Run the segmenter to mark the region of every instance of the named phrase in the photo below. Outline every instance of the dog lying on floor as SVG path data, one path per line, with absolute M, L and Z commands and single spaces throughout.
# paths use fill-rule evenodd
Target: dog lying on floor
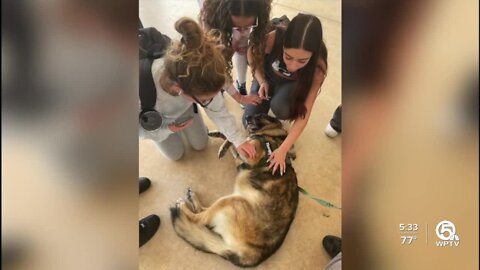
M 238 266 L 245 267 L 252 267 L 258 265 L 269 257 L 280 247 L 284 240 L 295 215 L 298 203 L 297 177 L 287 154 L 286 171 L 282 176 L 277 171 L 274 176 L 268 168 L 268 157 L 271 152 L 281 145 L 287 134 L 279 120 L 264 114 L 247 117 L 247 129 L 249 133 L 249 142 L 256 147 L 257 154 L 254 160 L 239 155 L 233 147 L 231 149 L 234 155 L 238 171 L 233 194 L 225 196 L 219 199 L 209 207 L 202 206 L 194 192 L 189 188 L 185 198 L 179 199 L 174 207 L 170 208 L 172 221 L 174 229 L 178 235 L 194 247 L 200 250 L 218 255 Z M 222 145 L 219 154 L 219 158 L 223 156 L 231 144 L 227 142 Z M 226 138 L 220 133 L 210 133 L 211 136 Z

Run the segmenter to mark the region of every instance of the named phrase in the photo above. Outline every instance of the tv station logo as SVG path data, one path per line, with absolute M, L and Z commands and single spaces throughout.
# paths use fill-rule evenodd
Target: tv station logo
M 443 220 L 438 223 L 435 228 L 435 231 L 437 238 L 435 242 L 435 246 L 440 247 L 458 247 L 460 244 L 460 238 L 457 233 L 457 229 L 454 223 L 448 220 Z M 401 244 L 406 246 L 410 246 L 419 241 L 424 235 L 425 244 L 429 245 L 429 235 L 428 224 L 425 224 L 425 226 L 421 228 L 418 223 L 400 223 L 399 226 Z M 422 233 L 422 228 L 425 230 Z
M 459 246 L 460 242 L 460 239 L 456 232 L 456 227 L 453 222 L 446 220 L 442 220 L 444 221 L 439 222 L 436 227 L 436 234 L 440 241 L 436 241 L 436 246 L 441 247 L 445 247 L 449 246 L 451 247 L 455 247 Z

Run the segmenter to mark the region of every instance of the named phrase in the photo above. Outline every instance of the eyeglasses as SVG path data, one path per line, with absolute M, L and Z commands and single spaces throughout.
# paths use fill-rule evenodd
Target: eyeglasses
M 246 31 L 250 31 L 257 27 L 258 27 L 258 18 L 257 16 L 255 24 L 250 26 L 240 27 L 232 27 L 232 29 L 240 32 Z

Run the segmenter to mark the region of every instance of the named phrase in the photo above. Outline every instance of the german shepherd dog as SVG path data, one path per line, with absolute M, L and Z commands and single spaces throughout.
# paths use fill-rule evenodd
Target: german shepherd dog
M 256 158 L 252 159 L 241 156 L 232 148 L 238 171 L 233 193 L 219 199 L 209 207 L 202 206 L 194 192 L 189 187 L 185 197 L 178 200 L 174 207 L 170 208 L 172 221 L 174 229 L 178 235 L 194 247 L 205 252 L 217 254 L 227 260 L 240 267 L 252 267 L 258 265 L 269 257 L 280 247 L 284 240 L 291 224 L 294 219 L 298 203 L 298 191 L 296 174 L 291 164 L 290 158 L 294 158 L 293 153 L 287 154 L 286 171 L 282 174 L 277 172 L 272 176 L 272 171 L 268 169 L 268 155 L 281 144 L 287 135 L 280 121 L 265 114 L 252 116 L 247 118 L 247 130 L 249 134 L 249 143 L 255 146 L 257 153 Z M 231 144 L 227 142 L 222 145 L 219 153 L 219 157 L 223 156 Z M 210 136 L 225 138 L 222 133 L 214 132 Z

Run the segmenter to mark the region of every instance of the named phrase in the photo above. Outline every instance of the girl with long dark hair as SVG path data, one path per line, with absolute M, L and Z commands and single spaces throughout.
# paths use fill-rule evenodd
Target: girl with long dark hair
M 270 108 L 277 118 L 293 122 L 288 136 L 281 146 L 270 154 L 270 168 L 275 172 L 278 168 L 282 174 L 285 169 L 285 159 L 288 152 L 303 131 L 308 121 L 316 98 L 327 74 L 327 50 L 323 38 L 323 32 L 320 20 L 312 15 L 298 14 L 289 24 L 286 29 L 278 28 L 267 35 L 263 61 L 264 69 L 256 69 L 254 75 L 255 80 L 252 85 L 251 94 L 257 94 L 263 101 L 258 105 L 247 105 L 244 114 L 244 124 L 246 124 L 246 117 L 261 113 L 267 114 Z M 248 53 L 249 62 L 254 64 L 256 60 L 251 49 Z

